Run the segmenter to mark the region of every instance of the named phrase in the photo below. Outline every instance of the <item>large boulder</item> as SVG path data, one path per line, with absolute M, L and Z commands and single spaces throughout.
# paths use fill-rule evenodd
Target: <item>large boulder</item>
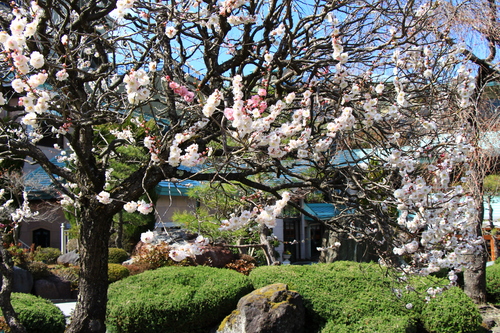
M 216 333 L 299 333 L 304 331 L 305 317 L 305 311 L 302 298 L 297 292 L 288 290 L 287 285 L 282 283 L 277 283 L 256 290 L 240 299 L 236 310 L 226 317 L 219 327 Z
M 29 271 L 16 266 L 14 266 L 13 283 L 13 288 L 12 292 L 27 293 L 31 293 L 31 291 L 33 287 L 33 277 L 31 273 Z
M 64 254 L 58 257 L 57 262 L 58 264 L 67 266 L 68 265 L 78 265 L 79 263 L 79 254 L 75 251 L 71 251 L 69 252 Z
M 50 276 L 50 277 L 39 279 L 35 281 L 33 290 L 35 295 L 48 299 L 68 299 L 72 298 L 71 286 L 71 282 L 62 279 L 56 276 Z

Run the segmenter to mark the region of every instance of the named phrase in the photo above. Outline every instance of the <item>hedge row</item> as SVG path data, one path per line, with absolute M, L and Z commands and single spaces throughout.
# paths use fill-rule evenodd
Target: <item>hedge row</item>
M 446 280 L 435 278 L 417 279 L 399 282 L 390 270 L 374 264 L 362 264 L 351 262 L 338 262 L 331 264 L 320 264 L 309 266 L 268 266 L 255 268 L 248 277 L 234 271 L 207 267 L 167 267 L 130 277 L 110 285 L 108 308 L 109 332 L 145 332 L 164 332 L 168 333 L 207 332 L 218 324 L 235 308 L 239 298 L 253 290 L 269 284 L 281 282 L 288 284 L 289 289 L 298 291 L 304 299 L 308 332 L 334 333 L 351 332 L 385 332 L 389 333 L 426 331 L 431 332 L 476 332 L 482 322 L 478 309 L 460 288 L 454 287 L 426 303 L 422 298 L 430 283 L 435 287 L 447 284 Z M 406 291 L 408 285 L 414 286 L 418 293 Z
M 64 315 L 60 309 L 48 300 L 30 294 L 20 293 L 12 293 L 11 299 L 13 308 L 18 314 L 18 319 L 24 326 L 29 333 L 60 333 L 64 332 L 66 323 Z M 2 315 L 1 310 L 0 311 L 0 315 Z
M 430 284 L 437 287 L 446 284 L 445 280 L 433 278 L 422 278 L 398 282 L 396 277 L 387 269 L 375 264 L 364 264 L 349 262 L 338 262 L 331 264 L 302 266 L 260 267 L 252 271 L 249 277 L 256 289 L 268 284 L 280 282 L 288 284 L 290 289 L 298 291 L 305 299 L 307 325 L 315 332 L 327 333 L 340 332 L 414 332 L 423 327 L 429 332 L 476 332 L 482 320 L 477 307 L 463 292 L 460 288 L 454 287 L 426 303 L 421 296 Z M 417 289 L 418 293 L 405 291 L 409 284 Z

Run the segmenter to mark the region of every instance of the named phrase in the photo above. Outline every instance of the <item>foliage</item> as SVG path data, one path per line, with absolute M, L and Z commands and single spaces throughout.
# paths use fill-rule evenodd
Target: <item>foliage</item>
M 109 248 L 108 251 L 108 263 L 111 263 L 120 264 L 129 259 L 129 255 L 128 254 L 124 249 L 116 248 Z
M 51 270 L 50 272 L 48 266 L 46 263 L 39 261 L 34 261 L 32 262 L 28 262 L 26 265 L 28 270 L 32 275 L 34 280 L 40 279 L 51 275 Z
M 148 327 L 148 332 L 175 333 L 183 333 L 206 332 L 219 322 L 235 308 L 239 299 L 253 289 L 247 277 L 234 271 L 201 266 L 195 267 L 166 267 L 136 275 L 110 285 L 108 308 L 108 323 L 112 326 L 109 330 L 123 333 L 144 332 L 144 327 Z
M 353 332 L 360 333 L 417 333 L 414 317 L 408 316 L 379 315 L 381 316 L 365 317 L 358 322 L 351 324 L 337 324 L 333 321 L 329 321 L 320 331 L 322 333 L 349 333 Z
M 30 250 L 32 249 L 25 249 L 20 246 L 17 246 L 13 244 L 10 244 L 10 245 L 7 249 L 14 263 L 14 265 L 25 268 L 29 262 L 33 260 L 33 251 Z
M 429 333 L 453 333 L 457 332 L 468 333 L 472 333 L 477 332 L 482 322 L 482 320 L 476 306 L 468 296 L 458 287 L 452 287 L 429 301 L 422 310 L 420 317 L 424 327 Z
M 78 266 L 58 266 L 50 270 L 52 274 L 57 276 L 66 281 L 69 281 L 71 284 L 71 289 L 73 290 L 77 290 L 78 288 L 78 283 L 80 272 L 80 267 Z
M 30 294 L 18 293 L 12 293 L 12 303 L 14 310 L 18 313 L 18 317 L 20 321 L 29 333 L 62 333 L 65 329 L 65 318 L 60 309 L 48 300 Z
M 189 266 L 195 264 L 192 258 L 187 258 L 179 262 L 174 261 L 169 255 L 171 248 L 169 245 L 163 242 L 156 244 L 148 244 L 141 247 L 137 249 L 132 258 L 133 260 L 133 264 L 143 265 L 147 265 L 148 269 L 155 269 L 160 267 L 171 266 Z
M 60 250 L 56 248 L 46 247 L 47 248 L 38 247 L 35 252 L 34 256 L 34 260 L 43 262 L 47 264 L 56 264 L 57 260 L 57 258 L 61 255 L 61 251 Z
M 306 309 L 306 323 L 312 332 L 396 332 L 415 331 L 420 322 L 425 323 L 426 318 L 421 314 L 427 305 L 418 295 L 426 290 L 429 284 L 441 286 L 448 282 L 430 277 L 425 280 L 421 278 L 412 280 L 411 284 L 418 292 L 407 292 L 405 288 L 409 282 L 398 283 L 394 277 L 392 271 L 374 264 L 347 262 L 336 262 L 332 264 L 318 264 L 310 266 L 279 266 L 259 267 L 252 271 L 249 276 L 256 289 L 268 284 L 280 282 L 288 284 L 289 288 L 297 291 L 303 296 Z M 445 295 L 446 302 L 440 303 L 443 307 L 442 311 L 462 311 L 463 316 L 452 323 L 445 323 L 457 327 L 461 327 L 462 323 L 471 323 L 471 329 L 477 328 L 474 323 L 478 315 L 478 309 L 468 303 L 454 303 L 453 299 L 457 300 L 458 294 L 449 293 Z M 458 306 L 459 310 L 454 310 L 454 306 Z M 467 297 L 462 293 L 460 297 Z
M 226 264 L 225 268 L 231 269 L 236 271 L 245 275 L 249 275 L 250 272 L 256 267 L 255 264 L 255 259 L 254 262 L 250 262 L 246 260 L 242 259 L 237 259 L 232 262 Z
M 489 301 L 495 304 L 500 304 L 500 264 L 495 261 L 495 264 L 491 265 L 486 268 L 486 284 L 487 296 Z
M 108 282 L 111 283 L 121 280 L 129 276 L 130 272 L 127 267 L 120 264 L 112 263 L 108 263 Z
M 130 271 L 130 275 L 136 275 L 152 269 L 150 264 L 146 263 L 134 263 L 126 265 L 129 271 Z
M 229 218 L 229 215 L 242 208 L 244 204 L 240 198 L 246 193 L 235 185 L 227 184 L 205 184 L 188 189 L 188 196 L 201 203 L 194 213 L 186 212 L 176 212 L 173 216 L 173 221 L 179 223 L 187 230 L 204 235 L 217 243 L 222 242 L 229 244 L 234 244 L 239 240 L 246 240 L 246 243 L 253 242 L 257 240 L 255 233 L 250 231 L 251 227 L 238 230 L 227 231 L 219 230 L 222 220 Z
M 492 195 L 492 196 L 497 195 L 500 191 L 500 175 L 496 174 L 492 174 L 494 175 L 489 175 L 484 178 L 483 185 L 485 193 L 485 194 Z

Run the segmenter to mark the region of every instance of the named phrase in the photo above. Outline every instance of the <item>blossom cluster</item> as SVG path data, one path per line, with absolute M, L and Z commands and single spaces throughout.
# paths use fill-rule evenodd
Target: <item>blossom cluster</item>
M 244 226 L 253 220 L 260 224 L 266 225 L 267 227 L 272 228 L 276 226 L 276 219 L 279 215 L 290 199 L 290 192 L 283 192 L 281 195 L 281 199 L 276 201 L 274 205 L 267 206 L 260 208 L 255 206 L 253 210 L 244 210 L 238 217 L 234 214 L 231 215 L 230 219 L 221 221 L 221 225 L 220 230 L 235 230 L 240 228 Z
M 168 244 L 170 248 L 169 257 L 175 261 L 179 262 L 189 257 L 194 258 L 198 255 L 203 254 L 206 247 L 209 243 L 209 239 L 208 239 L 200 235 L 192 242 L 184 242 L 180 243 Z M 141 234 L 141 241 L 149 246 L 162 246 L 166 245 L 164 241 L 159 238 L 157 232 L 149 231 Z
M 4 232 L 11 228 L 17 228 L 20 223 L 25 220 L 34 217 L 38 215 L 38 212 L 33 212 L 29 205 L 28 196 L 27 192 L 23 191 L 23 199 L 22 203 L 20 207 L 17 208 L 13 198 L 3 198 L 6 194 L 6 190 L 2 188 L 0 191 L 0 198 L 3 202 L 0 206 L 0 215 L 4 222 L 0 223 L 0 227 Z
M 131 71 L 125 75 L 124 80 L 129 103 L 135 105 L 141 102 L 146 100 L 150 95 L 150 90 L 145 86 L 149 85 L 150 81 L 148 74 L 142 69 L 135 71 Z

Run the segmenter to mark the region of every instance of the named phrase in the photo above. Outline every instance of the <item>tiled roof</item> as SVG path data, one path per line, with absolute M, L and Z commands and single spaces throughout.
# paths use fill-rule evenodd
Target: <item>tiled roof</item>
M 25 189 L 27 192 L 30 199 L 34 199 L 45 200 L 57 198 L 59 195 L 50 177 L 42 167 L 39 167 L 29 173 L 25 177 Z M 59 167 L 64 167 L 64 163 L 58 161 L 54 158 L 50 161 Z

